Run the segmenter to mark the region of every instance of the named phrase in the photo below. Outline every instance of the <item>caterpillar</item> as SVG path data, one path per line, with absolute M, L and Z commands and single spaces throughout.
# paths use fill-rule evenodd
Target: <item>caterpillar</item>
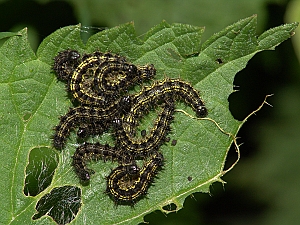
M 123 92 L 127 91 L 129 87 L 142 82 L 144 80 L 153 78 L 156 72 L 155 68 L 152 64 L 143 66 L 136 66 L 133 64 L 127 62 L 124 58 L 114 54 L 108 53 L 95 52 L 82 58 L 85 59 L 77 66 L 72 75 L 69 86 L 74 98 L 78 100 L 81 104 L 90 105 L 96 105 L 105 106 L 109 102 L 111 98 L 116 99 Z
M 146 87 L 141 91 L 133 96 L 132 97 L 132 107 L 129 111 L 124 118 L 124 128 L 126 132 L 130 135 L 135 135 L 135 129 L 141 116 L 148 112 L 153 106 L 157 105 L 161 102 L 170 101 L 182 100 L 191 107 L 196 113 L 197 117 L 205 117 L 207 114 L 207 110 L 200 96 L 198 91 L 189 84 L 181 80 L 177 79 L 170 79 L 168 78 L 161 81 L 157 81 L 151 86 Z
M 66 50 L 59 53 L 54 59 L 53 69 L 56 73 L 58 78 L 67 82 L 67 88 L 72 94 L 74 98 L 78 100 L 81 104 L 90 105 L 99 105 L 103 107 L 110 102 L 112 98 L 116 99 L 122 92 L 126 92 L 129 87 L 139 84 L 144 80 L 148 80 L 154 77 L 156 73 L 156 70 L 152 64 L 141 66 L 137 66 L 128 62 L 125 57 L 108 52 L 104 53 L 97 51 L 93 53 L 84 55 L 81 60 L 81 57 L 78 51 L 74 50 Z
M 134 158 L 146 158 L 154 152 L 158 150 L 161 145 L 165 142 L 166 136 L 170 130 L 170 125 L 173 119 L 174 108 L 174 104 L 170 100 L 163 105 L 163 110 L 159 114 L 155 122 L 153 127 L 149 133 L 149 134 L 144 137 L 140 139 L 136 139 L 128 134 L 123 128 L 122 119 L 115 121 L 115 135 L 117 139 L 117 146 L 123 149 L 124 154 L 131 156 Z
M 76 67 L 79 65 L 80 61 L 80 55 L 78 51 L 74 50 L 64 50 L 66 51 L 59 52 L 57 56 L 54 59 L 54 63 L 52 69 L 56 72 L 58 79 L 65 81 L 71 80 L 70 79 L 70 78 Z
M 132 98 L 132 106 L 129 112 L 123 116 L 123 118 L 117 121 L 116 137 L 118 145 L 122 147 L 127 153 L 136 157 L 146 157 L 157 150 L 165 140 L 166 136 L 170 129 L 170 124 L 173 120 L 174 106 L 174 101 L 181 99 L 191 106 L 196 113 L 197 116 L 201 117 L 206 116 L 207 110 L 197 91 L 189 84 L 178 79 L 167 79 L 154 83 L 151 87 L 146 87 Z M 155 123 L 154 128 L 150 131 L 150 135 L 145 137 L 140 140 L 136 140 L 134 137 L 136 127 L 141 116 L 148 112 L 151 107 L 161 103 L 163 102 L 164 108 Z
M 79 125 L 83 126 L 83 124 L 92 124 L 97 123 L 100 128 L 101 125 L 101 129 L 99 128 L 99 132 L 103 132 L 109 128 L 114 118 L 126 111 L 130 108 L 130 98 L 127 96 L 122 97 L 124 98 L 119 99 L 112 103 L 108 108 L 102 109 L 97 107 L 89 106 L 80 106 L 70 109 L 68 113 L 61 117 L 59 124 L 55 128 L 55 133 L 53 136 L 53 144 L 56 149 L 60 149 L 64 148 L 66 140 L 70 133 L 72 129 Z
M 93 159 L 94 160 L 103 159 L 103 161 L 107 161 L 109 159 L 113 161 L 122 161 L 122 155 L 116 148 L 112 147 L 107 144 L 103 145 L 97 142 L 98 143 L 85 143 L 79 146 L 76 150 L 72 158 L 73 158 L 73 162 L 72 164 L 76 173 L 80 179 L 81 181 L 85 182 L 90 180 L 90 175 L 95 172 L 91 170 L 86 167 L 86 162 Z
M 157 152 L 151 156 L 151 159 L 145 162 L 142 168 L 140 168 L 134 163 L 127 165 L 121 165 L 111 171 L 107 178 L 107 186 L 106 193 L 113 198 L 113 200 L 117 203 L 121 202 L 134 204 L 137 200 L 146 194 L 148 189 L 159 170 L 163 165 L 164 159 L 162 153 Z

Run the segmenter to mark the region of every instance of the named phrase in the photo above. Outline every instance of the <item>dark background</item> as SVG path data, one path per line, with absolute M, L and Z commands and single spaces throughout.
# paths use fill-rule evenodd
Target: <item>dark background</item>
M 241 159 L 239 164 L 229 173 L 222 178 L 228 183 L 223 186 L 219 183 L 211 185 L 211 195 L 199 193 L 187 198 L 183 209 L 175 213 L 165 215 L 158 211 L 146 216 L 144 220 L 154 224 L 205 224 L 212 225 L 219 224 L 226 225 L 237 224 L 241 225 L 254 224 L 298 224 L 300 220 L 300 180 L 299 176 L 300 168 L 300 143 L 299 139 L 300 129 L 300 69 L 298 60 L 295 52 L 300 51 L 293 47 L 292 41 L 288 39 L 273 51 L 266 51 L 258 54 L 251 60 L 245 69 L 236 75 L 234 83 L 239 91 L 231 94 L 229 98 L 230 110 L 236 119 L 241 120 L 254 110 L 260 105 L 267 94 L 275 94 L 267 100 L 273 107 L 265 106 L 244 125 L 238 134 L 241 152 Z M 28 26 L 29 37 L 31 45 L 35 50 L 44 38 L 59 28 L 64 26 L 82 23 L 83 27 L 82 34 L 83 39 L 98 31 L 131 21 L 135 22 L 137 33 L 142 34 L 164 19 L 169 23 L 178 22 L 207 27 L 202 40 L 205 41 L 210 35 L 239 20 L 258 13 L 258 34 L 268 29 L 285 23 L 285 19 L 291 15 L 293 8 L 289 6 L 293 1 L 281 0 L 238 0 L 232 1 L 212 0 L 187 0 L 183 1 L 171 0 L 135 0 L 113 1 L 108 0 L 58 1 L 41 0 L 37 1 L 20 0 L 0 1 L 0 31 L 16 31 Z M 228 157 L 227 168 L 237 158 L 233 149 Z

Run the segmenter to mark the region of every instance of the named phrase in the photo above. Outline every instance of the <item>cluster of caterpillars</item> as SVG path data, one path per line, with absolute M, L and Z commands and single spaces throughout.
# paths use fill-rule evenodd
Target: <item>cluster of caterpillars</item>
M 61 117 L 59 123 L 55 128 L 55 133 L 53 137 L 53 144 L 56 149 L 63 149 L 71 131 L 76 128 L 78 137 L 83 138 L 101 134 L 109 129 L 113 129 L 115 143 L 113 147 L 106 144 L 84 142 L 76 150 L 73 156 L 73 166 L 76 173 L 82 182 L 89 181 L 94 172 L 86 166 L 87 161 L 95 159 L 110 160 L 118 162 L 118 166 L 107 176 L 107 184 L 106 193 L 110 195 L 116 203 L 122 202 L 132 204 L 145 195 L 154 178 L 163 165 L 164 159 L 160 146 L 168 140 L 167 136 L 173 119 L 176 101 L 180 100 L 192 107 L 198 117 L 203 117 L 207 116 L 207 110 L 198 92 L 188 83 L 179 79 L 171 79 L 167 78 L 161 81 L 154 81 L 151 86 L 142 87 L 140 93 L 129 94 L 128 90 L 136 85 L 140 85 L 145 81 L 153 79 L 156 73 L 156 69 L 152 63 L 143 66 L 135 65 L 127 61 L 125 57 L 108 52 L 104 53 L 98 51 L 81 56 L 77 50 L 66 50 L 59 53 L 55 58 L 53 68 L 59 80 L 66 82 L 67 90 L 80 105 L 70 109 L 67 114 Z M 143 130 L 141 138 L 136 138 L 136 131 L 140 121 L 149 111 L 156 107 L 162 108 L 148 134 Z M 144 160 L 142 168 L 137 165 L 136 160 Z

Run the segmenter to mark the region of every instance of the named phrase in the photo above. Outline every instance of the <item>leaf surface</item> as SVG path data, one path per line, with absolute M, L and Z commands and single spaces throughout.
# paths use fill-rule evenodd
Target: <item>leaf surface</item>
M 233 118 L 229 110 L 228 97 L 233 91 L 233 80 L 236 73 L 243 69 L 251 58 L 260 51 L 273 49 L 282 42 L 289 38 L 298 25 L 297 23 L 286 24 L 267 31 L 257 38 L 256 31 L 256 15 L 237 22 L 214 35 L 201 45 L 202 28 L 184 24 L 170 24 L 163 22 L 154 27 L 142 37 L 137 37 L 132 23 L 125 24 L 94 34 L 84 45 L 80 38 L 81 30 L 80 25 L 64 27 L 45 38 L 35 54 L 29 46 L 25 29 L 19 32 L 20 36 L 11 36 L 0 49 L 1 66 L 0 89 L 1 112 L 1 155 L 4 164 L 1 169 L 1 197 L 2 201 L 0 223 L 7 224 L 55 224 L 50 216 L 56 215 L 60 217 L 63 211 L 67 216 L 54 220 L 60 223 L 72 222 L 72 224 L 92 224 L 96 221 L 100 224 L 139 224 L 145 215 L 159 209 L 168 213 L 164 206 L 174 203 L 178 210 L 182 208 L 185 198 L 195 192 L 209 192 L 209 185 L 221 179 L 227 154 L 239 129 L 245 121 L 238 121 Z M 52 128 L 59 123 L 59 117 L 65 114 L 72 105 L 72 101 L 68 97 L 63 83 L 57 81 L 55 74 L 50 70 L 56 53 L 66 49 L 75 49 L 82 53 L 89 53 L 97 50 L 105 52 L 110 51 L 124 56 L 133 63 L 142 65 L 149 63 L 154 64 L 157 70 L 156 80 L 160 80 L 165 77 L 180 78 L 190 83 L 199 91 L 208 109 L 208 120 L 198 120 L 180 112 L 176 112 L 170 136 L 171 140 L 177 140 L 177 144 L 173 147 L 170 142 L 162 146 L 161 150 L 166 160 L 164 168 L 159 174 L 146 197 L 137 202 L 134 208 L 124 205 L 115 207 L 114 202 L 103 192 L 106 188 L 106 177 L 112 168 L 116 167 L 116 163 L 98 161 L 89 164 L 96 172 L 92 177 L 90 184 L 86 186 L 81 185 L 71 166 L 71 158 L 77 146 L 75 131 L 71 136 L 64 150 L 58 153 L 59 157 L 51 184 L 42 188 L 41 192 L 34 196 L 25 196 L 24 191 L 26 177 L 30 171 L 26 169 L 28 165 L 40 165 L 30 163 L 29 158 L 31 150 L 38 148 L 46 148 L 50 150 L 49 156 L 56 160 L 57 152 L 51 145 Z M 59 190 L 58 196 L 63 196 L 69 204 L 62 204 L 62 211 L 50 213 L 47 208 L 43 209 L 48 216 L 44 216 L 34 208 L 42 209 L 41 200 L 47 204 L 47 195 L 49 201 L 55 199 L 48 193 L 56 193 L 52 190 Z M 62 193 L 63 187 L 67 190 L 76 190 L 77 196 L 82 200 L 79 212 L 72 208 L 72 201 L 78 205 L 78 198 L 73 197 L 75 192 L 69 195 Z M 183 110 L 194 117 L 194 111 L 182 103 L 178 103 L 175 108 Z M 40 185 L 47 178 L 40 178 L 36 185 Z M 152 124 L 151 119 L 145 119 L 146 123 Z M 47 167 L 47 162 L 42 165 Z M 96 137 L 91 141 L 97 141 Z

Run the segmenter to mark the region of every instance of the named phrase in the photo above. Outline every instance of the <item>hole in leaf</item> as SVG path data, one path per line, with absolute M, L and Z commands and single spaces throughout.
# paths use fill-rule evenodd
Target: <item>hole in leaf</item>
M 24 121 L 28 121 L 30 118 L 32 114 L 28 112 L 23 115 L 23 119 Z
M 29 158 L 29 162 L 26 168 L 26 175 L 24 189 L 24 194 L 28 196 L 35 196 L 44 190 L 51 184 L 54 173 L 58 163 L 58 154 L 50 148 L 46 147 L 42 147 L 38 148 L 35 148 L 30 151 Z
M 216 59 L 216 61 L 218 64 L 222 64 L 223 62 L 224 61 L 220 58 Z
M 166 211 L 168 211 L 172 212 L 177 210 L 177 205 L 173 203 L 170 204 L 165 206 L 162 208 Z
M 81 206 L 81 192 L 80 188 L 72 186 L 66 186 L 62 187 L 55 188 L 49 193 L 42 197 L 38 202 L 36 206 L 37 213 L 31 219 L 35 220 L 45 215 L 52 217 L 54 221 L 58 224 L 65 224 L 69 223 L 74 219 L 78 212 Z

